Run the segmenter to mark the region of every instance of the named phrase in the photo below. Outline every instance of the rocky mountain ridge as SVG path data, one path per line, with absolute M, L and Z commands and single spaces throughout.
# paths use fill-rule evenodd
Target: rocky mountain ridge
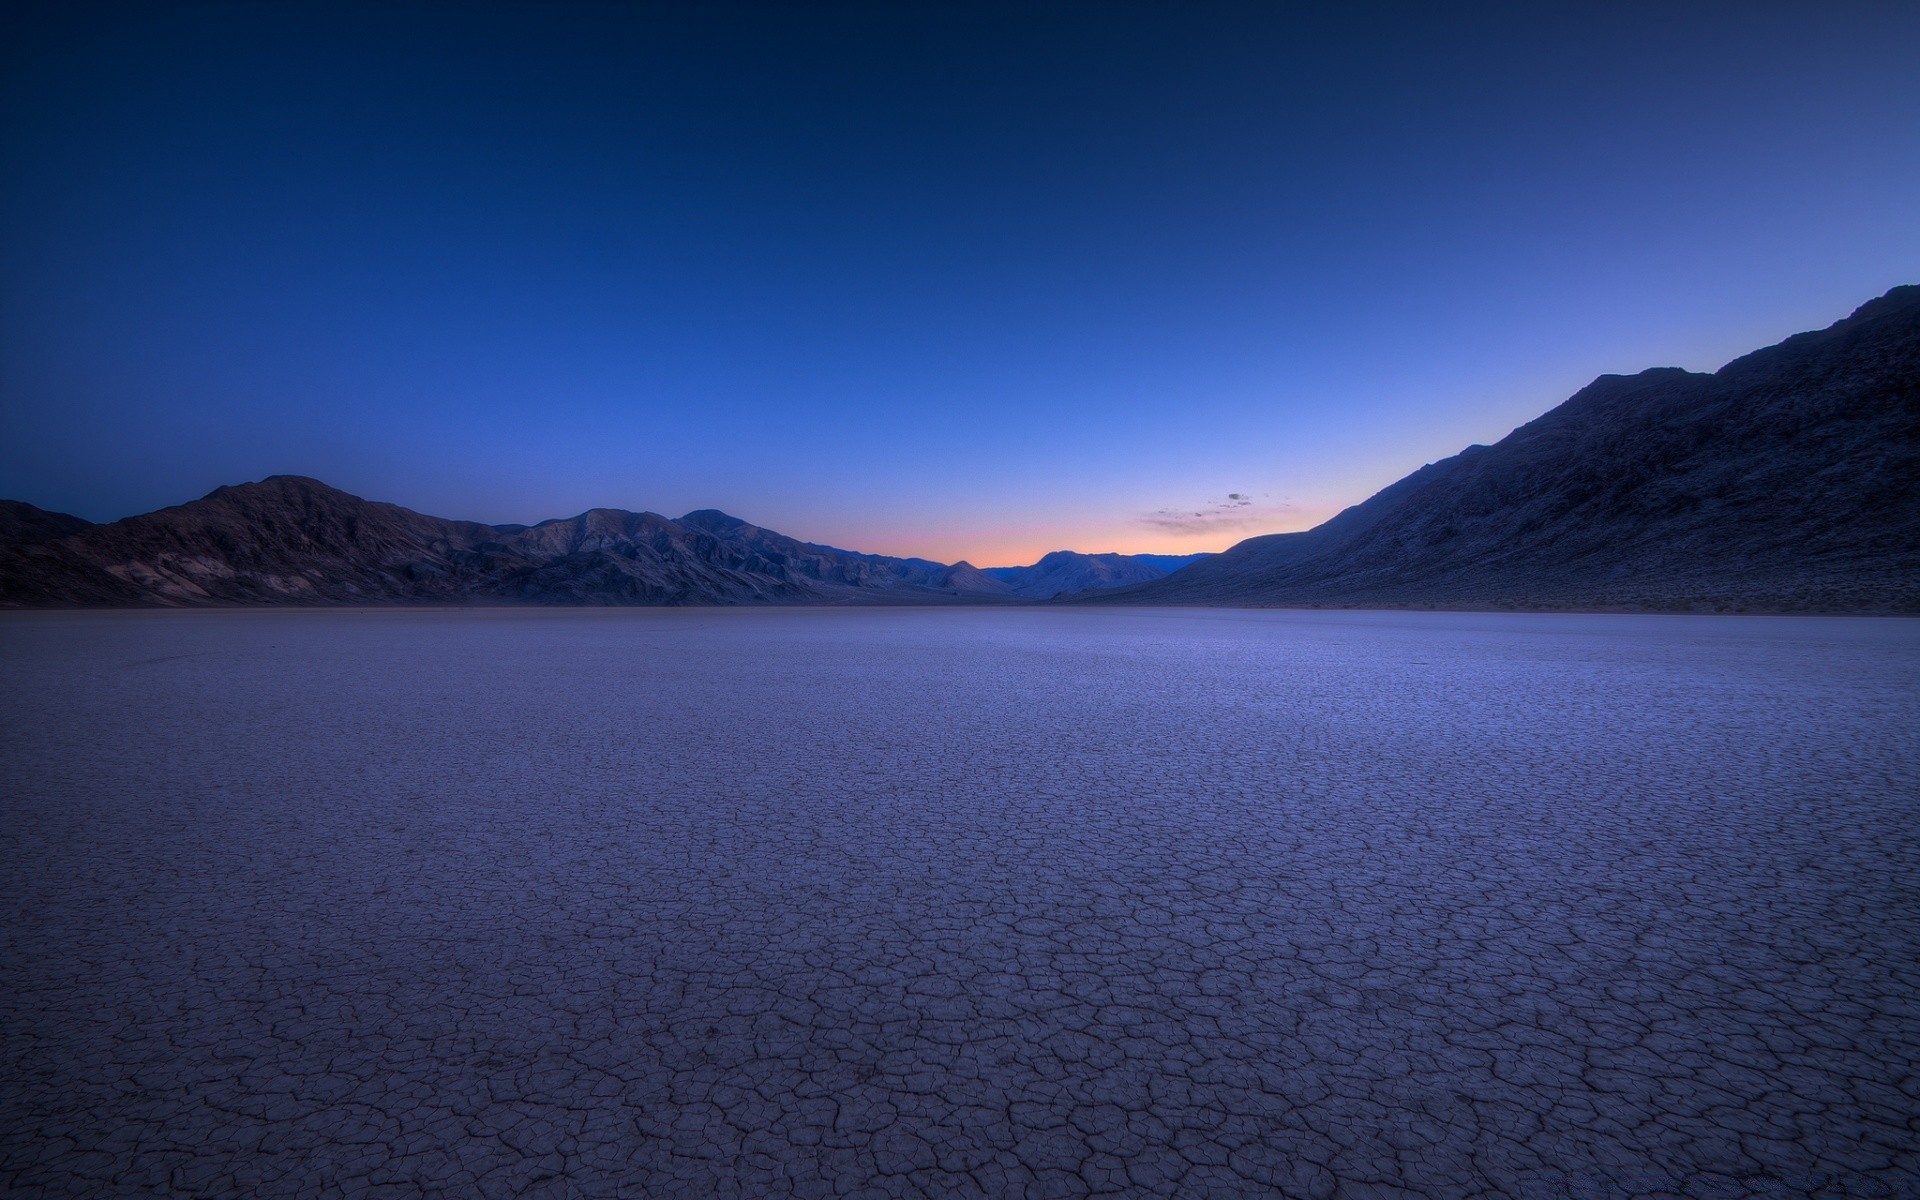
M 1012 588 L 970 566 L 864 554 L 799 541 L 713 510 L 690 513 L 676 521 L 653 513 L 602 508 L 533 525 L 491 525 L 426 516 L 396 505 L 365 500 L 303 476 L 276 476 L 254 483 L 219 488 L 200 500 L 104 525 L 93 525 L 14 502 L 0 512 L 0 606 L 185 606 L 251 604 L 506 604 L 655 605 L 818 603 L 945 603 L 1011 600 Z

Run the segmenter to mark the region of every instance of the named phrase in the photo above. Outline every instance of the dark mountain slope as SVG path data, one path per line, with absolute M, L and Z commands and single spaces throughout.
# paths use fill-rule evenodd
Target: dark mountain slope
M 7 546 L 51 541 L 91 527 L 92 523 L 76 516 L 41 509 L 19 501 L 0 500 L 0 546 Z
M 1155 580 L 1204 556 L 1127 555 L 1115 553 L 1090 554 L 1064 550 L 1049 553 L 1030 566 L 986 568 L 984 573 L 1005 583 L 1012 593 L 1024 598 L 1044 599 L 1085 590 L 1111 588 Z
M 278 476 L 256 483 L 217 489 L 201 500 L 85 530 L 56 542 L 24 549 L 24 571 L 9 570 L 0 575 L 0 598 L 16 603 L 125 604 L 184 604 L 276 602 L 321 603 L 442 599 L 458 594 L 457 574 L 465 556 L 497 534 L 490 526 L 426 517 L 397 506 L 366 501 L 304 477 Z
M 944 602 L 1005 596 L 1005 587 L 968 567 L 856 554 L 798 542 L 715 512 L 695 513 L 682 523 L 654 514 L 601 509 L 532 526 L 495 526 L 429 517 L 398 506 L 367 501 L 304 477 L 278 476 L 257 483 L 220 488 L 199 501 L 52 539 L 0 548 L 0 603 L 8 606 L 430 603 L 675 604 Z
M 1903 286 L 1830 327 L 1742 357 L 1710 375 L 1663 368 L 1628 377 L 1605 376 L 1492 447 L 1476 447 L 1422 469 L 1311 531 L 1254 538 L 1153 584 L 1076 598 L 1076 602 L 1564 608 L 1739 609 L 1758 611 L 1920 611 L 1920 288 Z

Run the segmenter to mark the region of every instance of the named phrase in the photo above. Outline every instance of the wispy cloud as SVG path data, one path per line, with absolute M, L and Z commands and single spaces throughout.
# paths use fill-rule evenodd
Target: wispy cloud
M 1152 511 L 1139 519 L 1142 524 L 1178 536 L 1193 536 L 1269 527 L 1283 514 L 1293 510 L 1294 505 L 1273 502 L 1265 495 L 1257 499 L 1249 493 L 1229 492 L 1222 498 L 1211 499 L 1187 508 L 1165 508 Z

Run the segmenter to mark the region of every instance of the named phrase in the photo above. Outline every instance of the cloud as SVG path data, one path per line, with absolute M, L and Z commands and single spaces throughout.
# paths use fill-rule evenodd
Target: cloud
M 1222 498 L 1209 500 L 1189 508 L 1166 508 L 1152 511 L 1139 518 L 1141 524 L 1178 536 L 1194 536 L 1267 527 L 1283 514 L 1294 510 L 1294 505 L 1282 503 L 1257 503 L 1249 493 L 1229 492 Z

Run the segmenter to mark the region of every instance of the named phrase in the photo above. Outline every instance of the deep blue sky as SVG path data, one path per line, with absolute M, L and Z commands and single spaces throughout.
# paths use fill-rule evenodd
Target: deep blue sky
M 1277 3 L 511 4 L 336 3 L 12 6 L 5 31 L 0 338 L 0 494 L 104 520 L 191 498 L 219 485 L 289 471 L 443 516 L 525 522 L 600 504 L 668 512 L 714 505 L 793 535 L 876 551 L 1009 563 L 1055 548 L 1190 551 L 1313 523 L 1427 461 L 1503 435 L 1603 372 L 1674 364 L 1699 369 L 1835 318 L 1920 270 L 1920 4 L 1327 5 L 1320 13 Z

